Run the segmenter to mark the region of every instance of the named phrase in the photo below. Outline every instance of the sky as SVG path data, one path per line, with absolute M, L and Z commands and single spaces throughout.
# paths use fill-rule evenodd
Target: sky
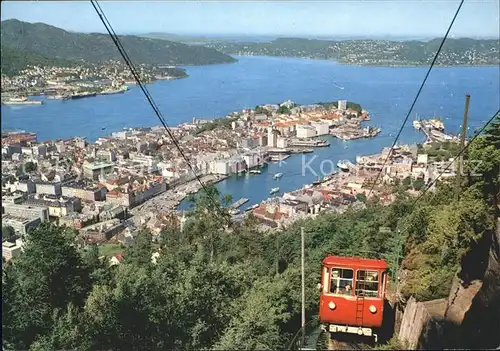
M 100 5 L 117 33 L 122 34 L 135 34 L 151 32 L 161 32 L 178 34 L 209 35 L 287 36 L 320 37 L 353 37 L 426 38 L 443 36 L 459 4 L 459 0 L 399 0 L 301 1 L 194 1 L 101 1 Z M 19 1 L 1 1 L 1 20 L 13 18 L 29 22 L 42 22 L 71 31 L 82 32 L 106 32 L 89 1 L 68 2 L 62 1 L 35 1 L 31 2 Z M 451 32 L 449 37 L 481 37 L 498 38 L 500 30 L 499 4 L 500 0 L 466 0 Z

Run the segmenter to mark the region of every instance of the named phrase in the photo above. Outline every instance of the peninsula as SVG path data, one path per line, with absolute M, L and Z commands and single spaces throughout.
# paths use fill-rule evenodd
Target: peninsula
M 430 65 L 442 39 L 438 38 L 426 42 L 422 41 L 354 40 L 339 41 L 296 38 L 279 38 L 270 42 L 258 43 L 211 42 L 204 45 L 228 54 L 270 56 L 293 57 L 336 60 L 340 63 L 358 65 L 400 66 Z M 457 39 L 447 39 L 436 63 L 443 66 L 468 65 L 496 65 L 500 64 L 498 40 L 494 39 L 480 39 L 461 38 Z
M 74 62 L 60 67 L 31 65 L 12 76 L 2 75 L 1 83 L 2 103 L 7 104 L 28 104 L 34 101 L 26 99 L 29 96 L 44 95 L 51 99 L 74 99 L 95 96 L 100 94 L 104 95 L 122 93 L 128 90 L 127 84 L 136 84 L 135 79 L 127 65 L 119 61 L 112 60 L 96 64 L 79 64 Z M 148 83 L 158 80 L 167 80 L 187 77 L 185 70 L 174 66 L 160 67 L 148 65 L 142 65 L 139 74 L 142 82 Z M 5 53 L 2 50 L 2 61 Z

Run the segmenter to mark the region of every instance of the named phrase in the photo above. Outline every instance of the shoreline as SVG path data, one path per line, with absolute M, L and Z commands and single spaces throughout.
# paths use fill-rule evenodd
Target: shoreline
M 388 64 L 366 63 L 354 63 L 346 62 L 332 58 L 307 57 L 299 56 L 292 56 L 270 55 L 266 55 L 254 54 L 256 55 L 246 54 L 245 55 L 234 53 L 228 55 L 233 55 L 237 57 L 260 57 L 279 58 L 302 59 L 306 60 L 325 61 L 330 61 L 340 65 L 348 66 L 371 67 L 401 68 L 414 67 L 412 68 L 422 67 L 426 67 L 430 65 L 430 63 L 410 64 Z M 435 64 L 435 67 L 445 68 L 460 67 L 498 67 L 498 64 L 493 63 L 483 64 L 463 64 Z

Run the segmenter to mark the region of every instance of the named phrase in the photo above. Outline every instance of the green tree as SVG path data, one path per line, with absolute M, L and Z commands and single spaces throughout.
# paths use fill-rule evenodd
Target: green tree
M 17 177 L 20 177 L 25 174 L 25 170 L 23 166 L 24 165 L 20 165 L 16 168 L 16 172 L 15 173 Z
M 497 116 L 494 123 L 486 130 L 484 135 L 478 137 L 469 145 L 465 170 L 468 174 L 468 184 L 478 189 L 482 192 L 484 198 L 495 210 L 498 216 L 500 213 L 499 207 L 500 187 L 500 179 L 499 175 L 500 169 L 500 150 L 498 142 L 498 136 L 500 133 L 500 126 L 499 117 Z M 474 176 L 474 174 L 479 174 L 480 177 Z
M 409 176 L 404 178 L 402 183 L 404 187 L 408 188 L 411 184 L 411 177 Z
M 84 333 L 82 317 L 83 319 L 83 312 L 77 307 L 70 303 L 67 307 L 63 314 L 54 316 L 55 320 L 53 330 L 48 334 L 43 336 L 33 343 L 30 348 L 31 351 L 60 350 L 88 350 L 92 346 Z
M 282 333 L 282 328 L 291 318 L 293 314 L 294 304 L 298 306 L 298 301 L 294 301 L 290 292 L 292 288 L 289 284 L 288 280 L 284 278 L 277 278 L 273 280 L 265 280 L 257 282 L 252 290 L 251 290 L 240 300 L 235 303 L 238 305 L 237 313 L 226 330 L 221 339 L 214 347 L 216 349 L 242 349 L 246 350 L 265 349 L 277 349 L 282 347 L 288 335 Z
M 222 233 L 230 223 L 230 216 L 227 210 L 223 208 L 219 191 L 214 185 L 206 187 L 206 190 L 199 193 L 195 200 L 195 207 L 188 215 L 188 220 L 186 223 L 184 232 L 188 235 L 185 236 L 190 244 L 198 244 L 201 249 L 207 254 L 212 263 L 216 257 L 216 250 L 219 244 Z
M 25 170 L 28 174 L 29 173 L 33 172 L 37 170 L 37 164 L 33 162 L 30 161 L 25 164 Z
M 53 313 L 57 310 L 65 310 L 68 303 L 72 303 L 76 306 L 81 306 L 89 289 L 90 281 L 88 269 L 84 266 L 78 253 L 74 247 L 65 237 L 64 228 L 57 227 L 50 224 L 43 223 L 40 227 L 29 233 L 26 238 L 24 253 L 15 259 L 15 263 L 7 266 L 5 274 L 9 277 L 6 287 L 8 303 L 3 305 L 4 326 L 3 331 L 4 338 L 18 349 L 26 349 L 40 336 L 48 334 L 54 324 Z
M 425 181 L 421 179 L 416 179 L 418 180 L 413 181 L 413 185 L 412 183 L 413 189 L 418 191 L 422 189 L 425 185 Z
M 15 231 L 13 227 L 9 226 L 2 226 L 2 241 L 8 241 L 12 240 L 15 236 Z
M 277 113 L 282 114 L 291 114 L 291 112 L 289 108 L 287 106 L 283 105 L 278 108 Z
M 366 195 L 364 193 L 360 193 L 356 195 L 356 197 L 357 201 L 364 202 L 366 202 Z
M 128 247 L 126 251 L 125 259 L 127 263 L 137 264 L 138 265 L 147 265 L 151 263 L 151 259 L 153 252 L 152 235 L 150 231 L 146 229 L 141 229 L 138 233 L 135 238 L 135 244 Z

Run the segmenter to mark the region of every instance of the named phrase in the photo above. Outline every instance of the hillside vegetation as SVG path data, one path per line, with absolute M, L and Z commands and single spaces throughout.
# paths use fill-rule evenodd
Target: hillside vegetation
M 316 218 L 298 222 L 278 232 L 262 234 L 251 217 L 231 231 L 225 229 L 230 216 L 217 216 L 225 201 L 209 202 L 209 195 L 217 199 L 221 197 L 214 186 L 199 195 L 182 232 L 173 226 L 162 233 L 161 254 L 156 264 L 151 263 L 153 248 L 150 232 L 142 230 L 137 236 L 135 245 L 127 248 L 124 263 L 114 267 L 100 261 L 97 246 L 91 246 L 79 250 L 72 245 L 75 232 L 48 223 L 29 233 L 24 254 L 3 265 L 2 295 L 4 349 L 56 350 L 61 349 L 87 350 L 224 349 L 283 349 L 300 325 L 300 228 L 305 230 L 307 318 L 317 313 L 319 293 L 315 287 L 319 281 L 321 260 L 329 253 L 387 258 L 393 275 L 398 267 L 398 242 L 402 239 L 403 267 L 408 273 L 403 290 L 404 296 L 414 295 L 421 299 L 447 297 L 452 278 L 457 274 L 462 257 L 485 231 L 491 229 L 498 210 L 500 155 L 500 118 L 496 124 L 470 146 L 467 158 L 481 161 L 482 177 L 464 179 L 459 200 L 455 199 L 447 181 L 440 182 L 435 192 L 428 191 L 413 209 L 413 200 L 397 187 L 399 195 L 395 203 L 384 207 L 374 201 L 367 202 L 365 210 L 350 210 L 343 214 L 321 214 Z
M 72 67 L 82 63 L 81 61 L 61 59 L 61 58 L 48 57 L 37 53 L 15 49 L 2 45 L 1 48 L 1 73 L 8 76 L 12 76 L 17 74 L 28 66 L 49 66 Z
M 72 60 L 84 60 L 91 63 L 96 63 L 109 60 L 120 60 L 121 56 L 110 38 L 107 34 L 94 34 L 72 33 L 56 27 L 41 23 L 29 23 L 13 19 L 1 22 L 1 37 L 2 47 L 7 47 L 18 50 L 32 52 L 48 57 Z M 134 62 L 138 63 L 160 65 L 199 65 L 234 62 L 233 58 L 214 49 L 198 46 L 192 46 L 164 40 L 145 38 L 129 35 L 125 36 L 119 36 L 123 45 Z
M 343 63 L 378 65 L 419 65 L 430 64 L 440 44 L 442 39 L 438 38 L 426 42 L 418 41 L 359 40 L 349 40 L 341 41 L 295 38 L 279 38 L 273 41 L 264 43 L 214 43 L 206 45 L 226 53 L 248 55 L 299 57 L 336 60 Z M 446 65 L 457 65 L 496 64 L 500 63 L 499 55 L 500 49 L 498 40 L 460 38 L 458 39 L 447 39 L 440 54 L 437 64 Z

